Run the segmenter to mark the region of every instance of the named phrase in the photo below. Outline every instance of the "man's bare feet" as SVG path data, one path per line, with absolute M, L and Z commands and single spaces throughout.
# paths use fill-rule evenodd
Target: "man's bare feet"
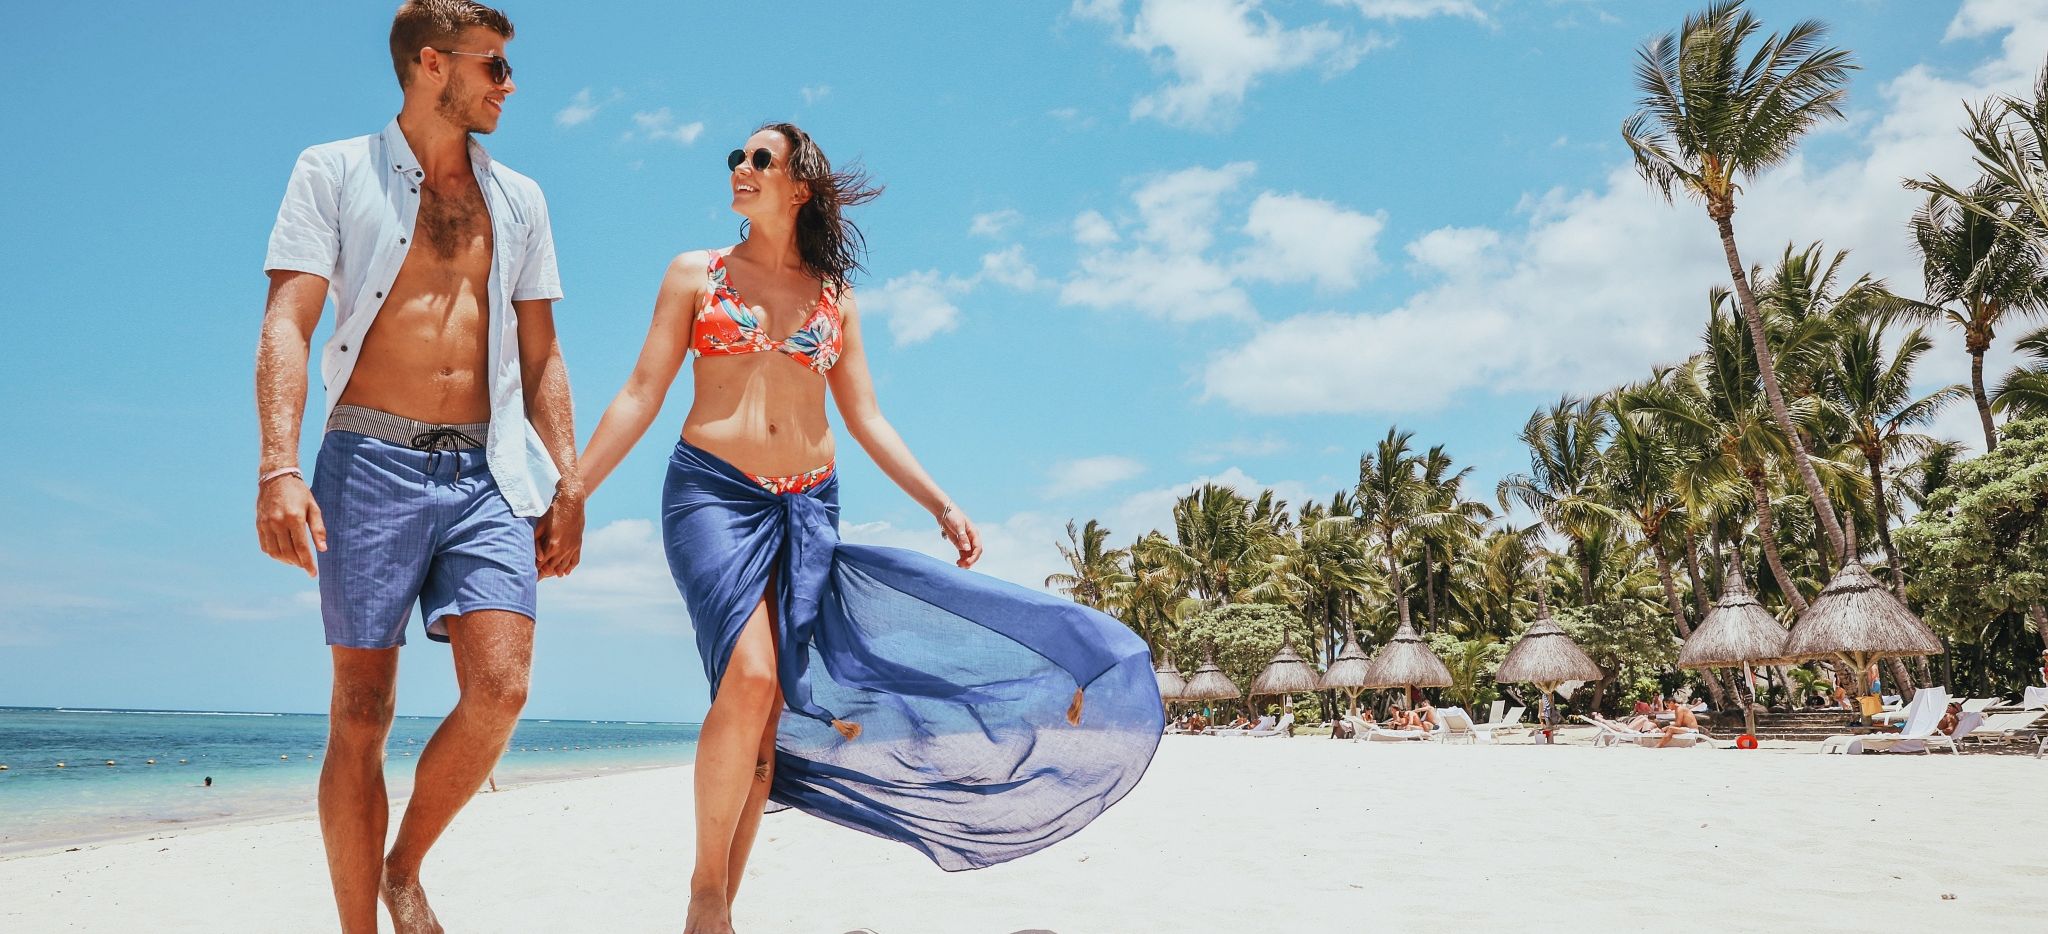
M 730 904 L 725 898 L 722 890 L 709 890 L 701 892 L 692 891 L 685 925 L 684 934 L 734 934 L 730 916 Z
M 443 934 L 443 929 L 430 907 L 422 887 L 416 877 L 395 875 L 387 866 L 384 874 L 381 889 L 381 898 L 390 915 L 397 934 Z

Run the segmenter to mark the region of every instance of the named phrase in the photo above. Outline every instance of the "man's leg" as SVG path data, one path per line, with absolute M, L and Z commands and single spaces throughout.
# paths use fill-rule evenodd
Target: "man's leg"
M 399 934 L 439 930 L 419 881 L 421 864 L 428 850 L 489 775 L 504 750 L 527 697 L 535 622 L 521 613 L 484 609 L 455 618 L 448 627 L 460 693 L 458 703 L 422 750 L 411 797 L 390 853 L 383 863 L 383 896 Z
M 330 710 L 330 730 L 319 782 L 318 807 L 321 829 L 342 929 L 345 934 L 374 934 L 377 930 L 376 905 L 388 817 L 388 805 L 383 770 L 385 743 L 393 719 L 398 649 L 363 649 L 335 646 L 331 648 L 334 674 Z

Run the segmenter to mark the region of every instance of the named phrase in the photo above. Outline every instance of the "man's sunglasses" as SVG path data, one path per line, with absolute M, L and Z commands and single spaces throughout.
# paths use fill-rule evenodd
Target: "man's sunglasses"
M 483 53 L 462 51 L 429 47 L 444 54 L 480 57 L 488 59 L 489 76 L 494 84 L 506 84 L 510 79 L 514 70 L 508 61 L 496 52 Z
M 771 151 L 764 147 L 753 150 L 751 156 L 743 149 L 731 150 L 726 159 L 729 171 L 736 171 L 739 166 L 750 158 L 753 166 L 756 170 L 766 170 L 771 164 L 773 160 L 773 155 Z

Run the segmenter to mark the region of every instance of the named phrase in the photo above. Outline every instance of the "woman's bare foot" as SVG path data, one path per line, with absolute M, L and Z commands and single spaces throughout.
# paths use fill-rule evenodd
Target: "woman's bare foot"
M 722 890 L 707 890 L 701 892 L 693 891 L 690 898 L 684 934 L 734 934 L 730 916 L 730 904 L 726 899 Z
M 430 907 L 422 887 L 415 876 L 396 876 L 387 866 L 381 886 L 381 898 L 390 915 L 397 934 L 443 934 L 443 929 Z

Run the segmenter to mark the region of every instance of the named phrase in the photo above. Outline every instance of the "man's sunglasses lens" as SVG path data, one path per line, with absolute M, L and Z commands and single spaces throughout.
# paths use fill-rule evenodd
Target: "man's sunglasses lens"
M 751 156 L 752 165 L 758 170 L 765 170 L 772 163 L 772 153 L 764 147 L 754 150 Z M 736 171 L 742 162 L 749 159 L 748 153 L 743 149 L 735 149 L 728 154 L 727 161 L 729 171 Z
M 511 78 L 512 68 L 507 60 L 501 57 L 493 56 L 489 61 L 490 76 L 494 83 L 501 84 L 506 83 Z

